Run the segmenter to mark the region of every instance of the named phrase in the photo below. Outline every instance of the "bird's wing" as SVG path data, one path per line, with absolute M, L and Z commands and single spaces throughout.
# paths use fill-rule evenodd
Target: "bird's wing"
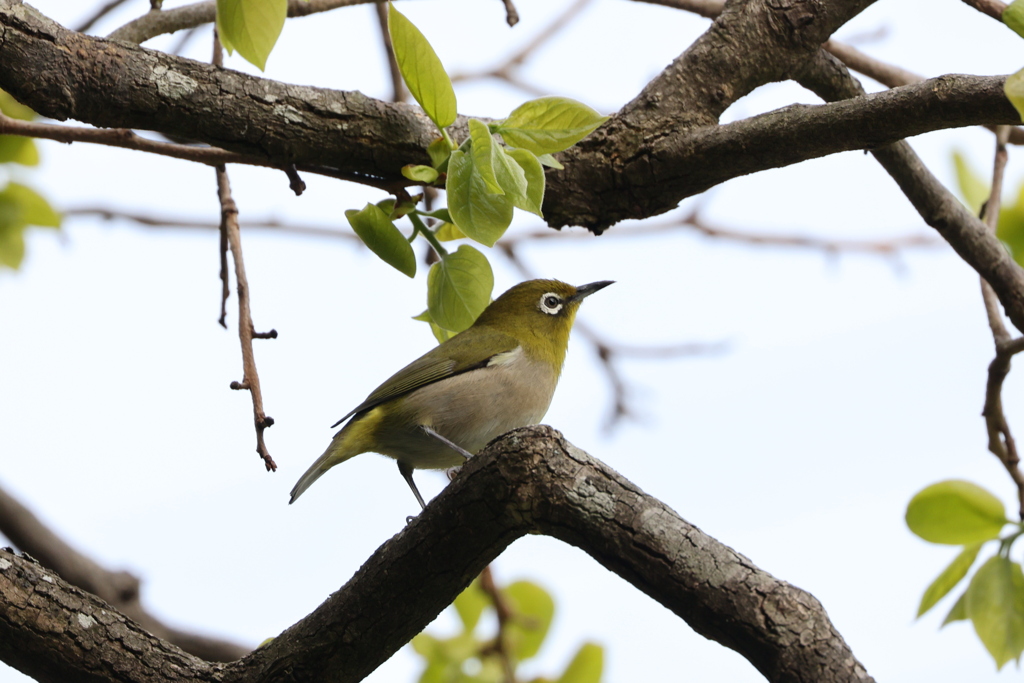
M 339 425 L 350 417 L 387 401 L 446 378 L 486 366 L 495 356 L 514 350 L 519 344 L 515 338 L 498 331 L 478 328 L 471 337 L 460 333 L 425 354 L 396 373 L 377 388 L 359 405 L 338 421 L 332 427 Z

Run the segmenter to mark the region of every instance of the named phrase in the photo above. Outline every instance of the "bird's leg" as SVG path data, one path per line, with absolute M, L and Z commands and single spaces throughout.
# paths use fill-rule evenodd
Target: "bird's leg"
M 413 468 L 401 461 L 397 461 L 399 471 L 408 484 L 420 505 L 422 509 L 425 509 L 425 502 L 413 480 L 412 476 Z
M 455 451 L 468 460 L 473 454 L 449 440 L 428 426 L 424 425 L 420 425 L 420 429 L 424 431 L 428 435 L 439 441 Z

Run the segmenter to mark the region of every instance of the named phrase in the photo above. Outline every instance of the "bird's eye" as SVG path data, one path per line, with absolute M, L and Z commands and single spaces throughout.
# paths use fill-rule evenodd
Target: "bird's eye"
M 559 295 L 552 293 L 546 293 L 540 299 L 538 307 L 542 312 L 553 316 L 561 311 L 563 304 L 563 300 Z

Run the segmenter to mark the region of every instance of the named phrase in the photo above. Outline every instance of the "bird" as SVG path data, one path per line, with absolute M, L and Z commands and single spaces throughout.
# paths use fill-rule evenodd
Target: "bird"
M 427 506 L 412 477 L 413 469 L 445 469 L 459 466 L 495 438 L 515 428 L 539 423 L 548 409 L 565 360 L 570 332 L 581 301 L 614 282 L 599 281 L 577 287 L 555 280 L 536 279 L 519 283 L 490 303 L 471 326 L 437 346 L 390 377 L 332 427 L 345 423 L 321 456 L 306 471 L 291 490 L 289 504 L 293 503 L 317 480 L 331 468 L 365 452 L 375 452 L 396 459 L 399 471 L 423 509 Z

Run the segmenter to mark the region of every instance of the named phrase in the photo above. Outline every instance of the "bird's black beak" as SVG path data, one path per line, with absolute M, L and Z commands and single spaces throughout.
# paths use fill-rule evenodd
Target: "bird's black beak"
M 576 287 L 576 292 L 570 299 L 574 301 L 579 301 L 596 292 L 614 283 L 614 281 L 600 281 Z

